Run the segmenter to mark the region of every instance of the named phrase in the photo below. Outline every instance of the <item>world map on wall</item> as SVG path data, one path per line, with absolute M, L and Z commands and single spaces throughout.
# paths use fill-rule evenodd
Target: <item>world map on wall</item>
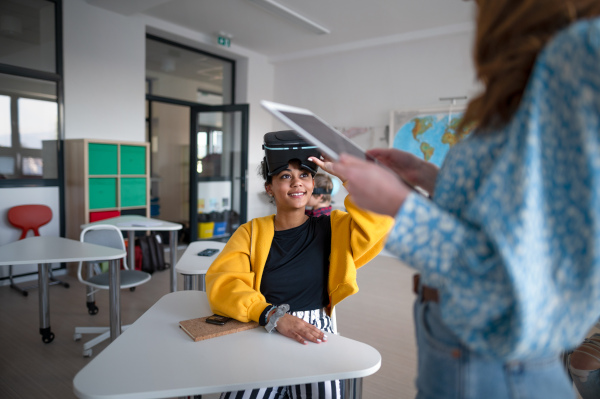
M 413 154 L 440 167 L 449 149 L 465 137 L 471 133 L 472 129 L 468 129 L 458 132 L 457 128 L 461 121 L 462 117 L 462 113 L 440 113 L 436 114 L 423 114 L 411 117 L 407 120 L 399 120 L 399 128 L 394 136 L 393 147 Z

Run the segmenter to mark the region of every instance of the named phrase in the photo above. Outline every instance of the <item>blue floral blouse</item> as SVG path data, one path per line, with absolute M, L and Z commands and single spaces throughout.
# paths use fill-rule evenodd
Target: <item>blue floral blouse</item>
M 600 19 L 578 22 L 556 35 L 539 55 L 519 108 L 509 124 L 500 130 L 471 136 L 450 150 L 438 176 L 433 201 L 412 193 L 398 212 L 394 228 L 388 240 L 387 249 L 422 274 L 422 283 L 439 288 L 441 297 L 440 306 L 444 321 L 469 348 L 482 354 L 501 359 L 524 359 L 555 354 L 564 349 L 577 346 L 600 315 Z

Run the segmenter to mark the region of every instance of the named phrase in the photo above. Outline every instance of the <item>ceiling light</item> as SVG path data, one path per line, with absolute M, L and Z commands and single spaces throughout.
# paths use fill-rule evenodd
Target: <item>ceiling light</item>
M 278 3 L 273 0 L 248 0 L 268 11 L 285 18 L 293 21 L 318 34 L 329 34 L 331 31 L 315 22 L 283 5 Z

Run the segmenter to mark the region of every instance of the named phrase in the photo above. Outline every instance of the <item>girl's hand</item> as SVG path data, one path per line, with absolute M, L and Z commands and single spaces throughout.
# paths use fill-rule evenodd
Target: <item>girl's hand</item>
M 308 160 L 315 163 L 318 166 L 323 170 L 328 173 L 338 178 L 343 182 L 345 182 L 345 177 L 338 172 L 334 170 L 334 165 L 332 162 L 319 159 L 315 157 L 309 157 Z
M 289 314 L 286 314 L 277 321 L 277 326 L 276 328 L 278 332 L 285 336 L 295 340 L 302 344 L 306 345 L 308 341 L 316 343 L 326 342 L 327 338 L 323 331 L 299 318 Z
M 400 180 L 394 173 L 379 166 L 375 163 L 363 160 L 357 158 L 346 154 L 342 154 L 339 162 L 333 164 L 335 171 L 342 174 L 347 177 L 345 187 L 351 195 L 354 202 L 360 207 L 377 213 L 394 217 L 397 213 L 411 189 Z

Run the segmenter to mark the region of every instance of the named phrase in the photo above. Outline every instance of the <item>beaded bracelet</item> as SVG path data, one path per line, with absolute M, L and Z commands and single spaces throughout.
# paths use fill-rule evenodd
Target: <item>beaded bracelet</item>
M 277 306 L 276 310 L 270 318 L 269 322 L 265 325 L 265 328 L 268 333 L 271 333 L 276 327 L 278 320 L 289 311 L 290 308 L 288 304 L 284 304 Z
M 269 306 L 267 311 L 265 311 L 264 320 L 264 325 L 268 324 L 269 319 L 269 315 L 276 310 L 276 306 L 270 305 Z

